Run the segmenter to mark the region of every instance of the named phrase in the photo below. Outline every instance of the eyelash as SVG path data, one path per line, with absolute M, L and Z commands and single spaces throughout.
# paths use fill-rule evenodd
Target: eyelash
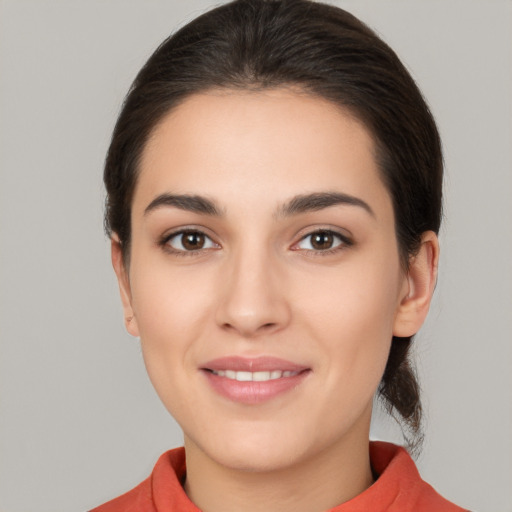
M 189 228 L 191 229 L 183 229 L 166 235 L 159 241 L 159 245 L 166 251 L 174 255 L 181 256 L 194 256 L 206 251 L 220 247 L 220 245 L 213 241 L 212 238 L 202 231 L 197 229 Z M 336 253 L 354 245 L 354 243 L 349 237 L 331 229 L 318 229 L 302 236 L 299 241 L 292 245 L 292 250 L 297 251 L 301 250 L 313 256 L 327 256 Z M 199 235 L 205 237 L 213 247 L 209 247 L 189 250 L 172 248 L 169 241 L 184 235 Z M 296 247 L 305 240 L 319 234 L 331 236 L 339 242 L 333 247 L 324 250 L 318 249 L 301 249 Z
M 165 235 L 159 242 L 159 244 L 165 251 L 177 256 L 194 256 L 214 248 L 221 247 L 217 243 L 212 240 L 212 238 L 202 231 L 197 229 L 190 228 L 188 229 L 182 229 Z M 202 236 L 213 245 L 218 247 L 209 247 L 189 250 L 173 248 L 170 244 L 172 240 L 184 235 L 197 235 Z M 183 243 L 181 243 L 182 247 Z
M 317 257 L 322 257 L 334 254 L 344 250 L 354 245 L 354 242 L 346 235 L 330 229 L 318 229 L 308 233 L 300 238 L 300 240 L 292 246 L 291 250 L 302 250 L 300 249 L 294 249 L 293 247 L 297 247 L 302 242 L 316 235 L 326 235 L 331 236 L 339 242 L 333 247 L 324 250 L 318 249 L 301 249 L 305 252 L 310 255 Z

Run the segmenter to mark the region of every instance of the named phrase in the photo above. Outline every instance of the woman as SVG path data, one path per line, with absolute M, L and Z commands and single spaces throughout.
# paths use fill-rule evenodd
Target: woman
M 421 441 L 421 410 L 419 390 L 408 356 L 411 341 L 427 315 L 436 280 L 439 250 L 437 236 L 441 215 L 442 154 L 436 126 L 419 90 L 392 50 L 356 18 L 337 8 L 307 1 L 242 0 L 218 7 L 193 21 L 161 45 L 139 73 L 127 97 L 114 132 L 105 167 L 107 194 L 106 228 L 112 240 L 112 260 L 119 282 L 127 331 L 140 338 L 146 367 L 158 395 L 184 431 L 185 448 L 163 454 L 148 481 L 96 511 L 253 511 L 459 510 L 421 480 L 406 450 L 386 443 L 368 443 L 373 397 L 378 393 L 392 414 L 400 417 L 409 449 L 416 449 Z

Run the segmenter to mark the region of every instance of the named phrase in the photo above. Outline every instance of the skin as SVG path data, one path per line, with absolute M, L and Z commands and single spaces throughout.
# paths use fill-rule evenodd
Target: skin
M 117 237 L 112 239 L 112 259 L 119 281 L 128 332 L 140 338 L 147 371 L 160 398 L 184 431 L 187 462 L 186 493 L 204 511 L 321 511 L 345 502 L 362 492 L 373 483 L 367 450 L 372 402 L 384 370 L 393 335 L 408 336 L 418 331 L 427 313 L 436 277 L 438 245 L 434 232 L 424 233 L 421 247 L 406 273 L 400 264 L 391 199 L 381 179 L 375 162 L 373 138 L 360 122 L 329 102 L 292 90 L 282 89 L 260 92 L 215 91 L 190 97 L 158 124 L 144 152 L 132 210 L 132 242 L 129 268 L 125 267 Z M 248 357 L 275 356 L 311 369 L 297 387 L 259 404 L 239 404 L 215 393 L 200 369 L 208 360 L 233 355 Z M 349 195 L 369 205 L 341 204 L 291 214 L 282 207 L 298 196 L 325 192 Z M 215 203 L 220 215 L 192 212 L 169 204 L 145 210 L 161 194 L 202 195 Z M 184 228 L 199 230 L 207 235 L 203 249 L 185 251 L 180 234 L 169 240 L 169 235 Z M 330 250 L 313 247 L 311 234 L 320 230 L 334 232 Z

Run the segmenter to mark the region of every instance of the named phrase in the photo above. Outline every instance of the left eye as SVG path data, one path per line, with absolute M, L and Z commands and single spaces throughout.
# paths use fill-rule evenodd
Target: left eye
M 335 248 L 344 244 L 348 244 L 347 240 L 339 234 L 332 231 L 323 230 L 321 231 L 317 231 L 306 236 L 300 240 L 296 247 L 300 249 L 318 251 L 323 251 Z
M 208 236 L 201 232 L 197 231 L 183 231 L 173 235 L 167 240 L 167 244 L 173 249 L 177 251 L 187 252 L 218 247 Z

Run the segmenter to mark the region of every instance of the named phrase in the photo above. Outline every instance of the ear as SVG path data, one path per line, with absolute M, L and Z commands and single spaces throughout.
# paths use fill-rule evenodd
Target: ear
M 125 327 L 129 334 L 135 337 L 139 337 L 139 332 L 136 317 L 132 305 L 132 299 L 130 286 L 129 275 L 124 262 L 121 243 L 117 235 L 113 234 L 111 238 L 111 254 L 112 264 L 117 277 L 120 293 L 123 309 Z
M 420 248 L 416 255 L 410 259 L 409 266 L 394 323 L 393 335 L 399 337 L 408 337 L 416 334 L 422 325 L 427 315 L 436 283 L 439 257 L 439 244 L 437 235 L 432 231 L 428 231 L 422 234 Z

